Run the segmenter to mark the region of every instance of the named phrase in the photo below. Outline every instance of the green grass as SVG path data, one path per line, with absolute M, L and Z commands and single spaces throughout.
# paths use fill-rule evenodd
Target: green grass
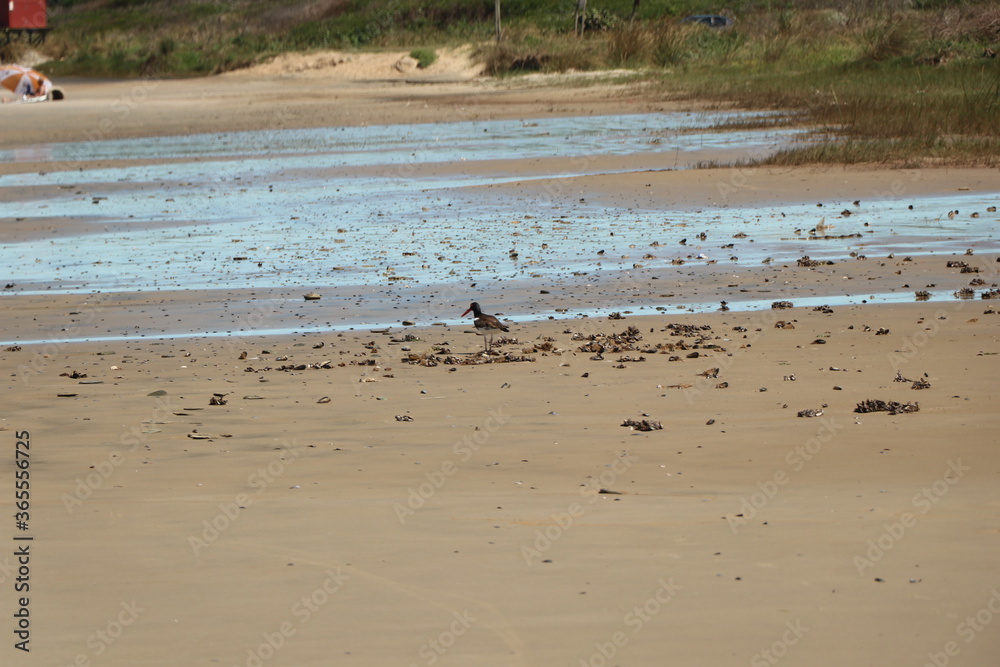
M 831 65 L 792 72 L 756 67 L 734 67 L 690 70 L 679 84 L 674 78 L 660 83 L 674 93 L 691 99 L 712 100 L 749 109 L 797 109 L 803 111 L 802 122 L 827 134 L 824 142 L 783 151 L 764 162 L 787 165 L 826 162 L 851 164 L 860 163 L 913 166 L 939 164 L 965 164 L 1000 165 L 1000 68 L 994 60 L 971 59 L 941 67 L 917 66 L 899 61 Z
M 438 56 L 437 52 L 432 49 L 422 48 L 418 48 L 410 51 L 410 56 L 416 60 L 419 68 L 423 69 L 431 66 L 437 60 Z
M 1000 7 L 986 4 L 950 3 L 945 9 L 888 11 L 883 8 L 848 14 L 826 10 L 789 10 L 749 14 L 739 18 L 734 29 L 715 31 L 663 19 L 627 24 L 581 40 L 571 36 L 528 31 L 512 32 L 508 42 L 484 47 L 482 55 L 491 72 L 565 69 L 568 61 L 577 69 L 612 67 L 652 68 L 662 97 L 714 102 L 720 107 L 798 111 L 800 122 L 820 130 L 810 144 L 784 151 L 765 161 L 772 164 L 871 163 L 898 166 L 957 164 L 1000 165 L 1000 58 L 981 57 L 988 47 L 1000 52 Z

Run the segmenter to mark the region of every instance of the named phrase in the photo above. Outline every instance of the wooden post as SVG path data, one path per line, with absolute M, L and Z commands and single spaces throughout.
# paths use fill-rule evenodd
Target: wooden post
M 501 24 L 501 0 L 495 0 L 495 22 L 496 40 L 498 44 L 501 40 L 502 33 Z
M 641 0 L 633 0 L 633 5 L 631 14 L 630 19 L 630 26 L 633 24 L 637 14 L 640 6 Z
M 575 21 L 574 29 L 578 37 L 582 37 L 585 29 L 586 11 L 587 0 L 577 0 L 576 6 Z

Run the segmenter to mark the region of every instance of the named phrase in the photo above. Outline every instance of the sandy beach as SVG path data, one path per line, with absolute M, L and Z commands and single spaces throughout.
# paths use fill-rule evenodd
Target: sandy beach
M 307 303 L 299 289 L 20 294 L 12 287 L 0 299 L 0 367 L 4 380 L 2 502 L 9 510 L 0 565 L 4 665 L 566 665 L 990 665 L 1000 650 L 998 384 L 1000 301 L 980 297 L 998 282 L 997 216 L 982 210 L 984 234 L 912 258 L 881 255 L 807 267 L 788 262 L 739 268 L 714 264 L 630 272 L 603 280 L 523 281 L 504 291 L 455 290 L 416 304 L 387 291 L 346 294 L 331 289 Z M 3 175 L 116 166 L 34 161 L 30 152 L 41 141 L 68 142 L 239 130 L 499 118 L 521 119 L 679 109 L 678 102 L 648 96 L 641 86 L 488 81 L 456 66 L 417 82 L 387 59 L 370 70 L 306 63 L 197 81 L 68 82 L 63 103 L 4 106 L 0 145 L 24 158 L 0 164 Z M 465 197 L 544 197 L 549 204 L 594 198 L 608 205 L 712 210 L 764 201 L 803 204 L 970 192 L 1000 200 L 997 170 L 759 169 L 676 170 L 673 156 L 602 159 L 608 174 L 545 180 L 566 165 L 530 161 L 488 165 L 535 178 L 466 191 Z M 463 312 L 474 299 L 489 313 L 547 313 L 518 318 L 490 357 Z M 0 250 L 85 228 L 6 218 Z M 365 309 L 386 326 L 323 327 L 347 310 Z M 764 305 L 693 313 L 688 304 L 742 300 Z M 975 299 L 949 297 L 975 280 Z M 6 201 L 35 195 L 6 187 Z M 916 302 L 914 292 L 930 288 L 935 298 Z M 868 292 L 900 297 L 866 303 Z M 848 292 L 859 300 L 825 307 Z

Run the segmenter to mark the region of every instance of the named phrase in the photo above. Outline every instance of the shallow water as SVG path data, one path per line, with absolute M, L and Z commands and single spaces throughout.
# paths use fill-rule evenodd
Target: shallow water
M 0 187 L 26 192 L 25 186 L 56 186 L 60 194 L 43 198 L 26 195 L 5 206 L 6 216 L 83 223 L 88 233 L 14 243 L 0 241 L 0 257 L 19 293 L 90 293 L 292 287 L 304 290 L 352 286 L 385 287 L 413 297 L 428 297 L 450 284 L 477 284 L 480 290 L 508 281 L 558 278 L 584 272 L 594 277 L 639 267 L 675 274 L 671 260 L 755 266 L 767 258 L 786 262 L 806 254 L 816 258 L 843 258 L 851 252 L 874 255 L 996 249 L 996 213 L 973 219 L 964 212 L 983 211 L 998 198 L 971 193 L 865 202 L 849 217 L 840 217 L 841 205 L 780 205 L 702 210 L 647 210 L 610 207 L 598 201 L 579 201 L 569 210 L 544 199 L 471 193 L 464 187 L 531 178 L 512 173 L 435 175 L 429 165 L 515 158 L 572 157 L 573 173 L 536 176 L 548 178 L 593 173 L 592 155 L 675 154 L 734 147 L 756 153 L 771 151 L 800 137 L 800 130 L 719 132 L 711 129 L 734 114 L 661 113 L 613 116 L 399 126 L 265 131 L 36 146 L 28 157 L 15 151 L 0 151 L 0 160 L 91 161 L 117 159 L 196 159 L 200 161 L 2 176 Z M 809 241 L 809 231 L 822 221 L 833 235 L 861 234 L 859 238 Z
M 241 158 L 248 172 L 258 168 L 272 172 L 295 166 L 417 164 L 448 161 L 588 155 L 630 154 L 646 151 L 688 151 L 714 147 L 745 146 L 758 142 L 772 144 L 801 134 L 801 130 L 717 131 L 712 128 L 732 120 L 768 120 L 769 113 L 670 112 L 665 113 L 553 118 L 530 121 L 505 120 L 406 125 L 271 130 L 48 144 L 25 150 L 0 150 L 0 162 L 23 160 L 61 162 L 84 160 L 202 158 Z M 105 176 L 118 181 L 115 170 Z M 72 173 L 65 182 L 75 182 Z
M 532 200 L 477 201 L 448 189 L 409 182 L 391 192 L 382 183 L 369 186 L 387 194 L 373 199 L 357 181 L 333 195 L 320 186 L 250 196 L 234 192 L 199 193 L 179 187 L 158 195 L 114 194 L 98 204 L 77 201 L 49 202 L 47 210 L 61 216 L 85 206 L 101 208 L 107 222 L 164 222 L 173 216 L 177 200 L 187 207 L 233 208 L 234 215 L 208 221 L 70 236 L 3 245 L 4 265 L 18 268 L 11 278 L 29 291 L 72 293 L 177 289 L 216 289 L 374 285 L 415 286 L 456 281 L 489 281 L 560 275 L 577 271 L 613 271 L 641 266 L 672 272 L 671 260 L 759 265 L 766 257 L 782 263 L 806 255 L 819 259 L 844 257 L 851 252 L 883 257 L 891 252 L 912 254 L 996 247 L 995 221 L 946 215 L 949 209 L 984 210 L 991 201 L 982 194 L 911 199 L 913 210 L 899 202 L 873 202 L 850 218 L 824 218 L 814 205 L 790 205 L 708 212 L 617 210 L 598 204 L 577 204 L 570 213 Z M 809 230 L 825 219 L 831 235 L 861 234 L 856 239 L 810 240 Z M 177 219 L 192 220 L 190 211 Z M 232 200 L 218 207 L 218 199 Z
M 7 216 L 86 222 L 92 234 L 7 245 L 1 249 L 10 266 L 18 266 L 18 282 L 64 292 L 198 289 L 389 282 L 389 277 L 447 281 L 463 272 L 451 273 L 452 264 L 483 257 L 482 269 L 510 273 L 501 263 L 510 249 L 495 232 L 535 208 L 527 203 L 501 209 L 493 204 L 474 213 L 466 200 L 454 207 L 455 188 L 509 180 L 516 176 L 421 175 L 421 166 L 451 162 L 579 155 L 576 173 L 587 173 L 591 163 L 583 156 L 689 151 L 735 145 L 767 151 L 794 138 L 798 131 L 718 132 L 705 130 L 733 115 L 673 113 L 517 121 L 470 122 L 435 125 L 289 130 L 54 144 L 37 148 L 30 157 L 54 162 L 155 158 L 199 158 L 203 161 L 0 176 L 0 187 L 57 186 L 62 194 L 10 203 Z M 566 238 L 544 262 L 545 270 L 559 271 L 572 261 L 573 240 Z M 377 176 L 366 169 L 374 166 L 390 167 Z M 131 223 L 135 228 L 122 232 L 116 223 Z M 6 151 L 0 159 L 16 160 L 16 152 Z

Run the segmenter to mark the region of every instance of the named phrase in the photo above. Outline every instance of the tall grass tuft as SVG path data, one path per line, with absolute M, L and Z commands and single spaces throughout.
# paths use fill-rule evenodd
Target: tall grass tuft
M 648 62 L 648 56 L 652 43 L 652 36 L 649 30 L 637 23 L 625 23 L 616 29 L 612 30 L 607 40 L 608 60 L 611 65 L 618 67 L 626 67 L 637 64 L 643 64 Z
M 418 68 L 425 69 L 431 66 L 438 58 L 438 54 L 434 49 L 422 48 L 418 48 L 411 51 L 409 55 L 417 61 Z

